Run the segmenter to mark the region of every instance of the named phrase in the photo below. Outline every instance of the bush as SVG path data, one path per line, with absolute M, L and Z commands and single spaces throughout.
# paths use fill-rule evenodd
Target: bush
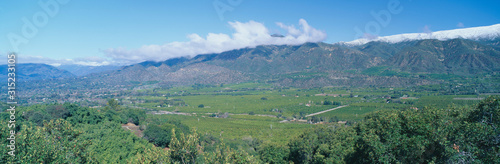
M 287 158 L 289 154 L 289 149 L 283 146 L 278 145 L 274 144 L 263 144 L 265 145 L 261 145 L 258 150 L 258 153 L 262 162 L 272 164 L 283 164 L 287 163 Z
M 290 141 L 288 145 L 290 154 L 289 152 L 288 160 L 289 160 L 295 163 L 345 163 L 346 159 L 354 152 L 355 148 L 355 144 L 358 138 L 354 129 L 349 127 L 319 127 L 305 132 L 296 138 Z
M 317 128 L 306 132 L 289 142 L 290 153 L 288 159 L 295 163 L 477 163 L 500 163 L 498 156 L 500 149 L 498 142 L 500 138 L 500 120 L 500 100 L 496 97 L 491 97 L 479 103 L 476 109 L 462 108 L 453 107 L 446 109 L 425 108 L 420 110 L 382 111 L 371 113 L 358 123 L 348 121 L 345 125 L 353 125 L 338 127 L 334 126 Z M 310 119 L 317 120 L 317 116 Z
M 144 138 L 148 140 L 150 142 L 154 143 L 156 146 L 165 147 L 169 145 L 172 138 L 172 129 L 173 129 L 177 128 L 173 125 L 171 124 L 164 124 L 160 126 L 160 125 L 153 124 L 149 124 L 143 134 L 144 134 Z
M 66 119 L 70 114 L 68 110 L 61 105 L 52 105 L 47 107 L 46 110 L 47 113 L 50 114 L 53 119 L 57 119 L 59 118 Z
M 335 117 L 331 117 L 329 120 L 329 122 L 335 123 L 339 121 L 340 120 L 336 117 L 338 116 L 333 116 Z
M 129 108 L 123 111 L 123 115 L 126 121 L 126 122 L 131 123 L 135 123 L 133 124 L 139 125 L 146 117 L 146 112 L 144 110 L 140 109 Z
M 44 121 L 47 121 L 51 119 L 51 117 L 47 114 L 41 111 L 34 111 L 33 110 L 26 112 L 26 114 L 24 116 L 25 119 L 34 123 L 38 126 L 42 126 Z

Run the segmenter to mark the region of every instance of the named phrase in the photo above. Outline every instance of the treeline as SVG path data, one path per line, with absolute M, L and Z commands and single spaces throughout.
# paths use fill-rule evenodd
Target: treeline
M 212 142 L 214 140 L 202 137 L 195 131 L 175 120 L 148 120 L 144 110 L 131 108 L 122 108 L 115 100 L 110 99 L 105 108 L 99 109 L 88 108 L 70 104 L 35 105 L 27 107 L 18 106 L 15 114 L 16 126 L 12 129 L 7 126 L 10 115 L 9 111 L 0 112 L 0 138 L 5 139 L 0 141 L 2 148 L 0 152 L 0 163 L 259 163 L 257 158 L 241 150 L 236 150 L 225 145 L 222 141 Z M 139 137 L 120 126 L 125 123 L 133 123 L 141 127 L 147 127 L 144 132 L 144 138 Z M 7 146 L 11 143 L 7 138 L 11 137 L 10 130 L 14 130 L 15 148 L 11 149 Z M 8 155 L 13 149 L 15 156 Z
M 375 112 L 368 116 L 362 121 L 352 126 L 325 126 L 308 131 L 289 142 L 288 147 L 277 148 L 274 152 L 285 152 L 280 158 L 269 158 L 269 163 L 283 163 L 288 160 L 297 163 L 500 163 L 500 131 L 498 127 L 500 123 L 500 101 L 498 97 L 491 97 L 479 103 L 475 109 L 459 108 L 438 109 L 430 108 L 420 110 L 388 111 Z
M 153 146 L 146 141 L 121 128 L 121 124 L 129 122 L 134 123 L 139 123 L 144 121 L 146 115 L 143 110 L 128 108 L 121 108 L 114 100 L 110 100 L 105 108 L 101 110 L 83 107 L 72 104 L 35 105 L 27 107 L 18 106 L 15 115 L 16 120 L 15 135 L 15 156 L 11 156 L 7 152 L 12 150 L 7 148 L 9 141 L 4 139 L 0 142 L 5 149 L 0 149 L 0 163 L 83 163 L 124 162 L 138 154 L 155 150 Z M 1 122 L 0 138 L 6 138 L 10 136 L 10 130 L 7 126 L 7 121 L 10 116 L 9 112 L 1 112 Z
M 491 97 L 484 100 L 474 108 L 457 108 L 437 109 L 433 108 L 384 111 L 372 113 L 363 120 L 350 126 L 335 124 L 319 125 L 291 140 L 285 145 L 263 142 L 253 142 L 252 150 L 225 145 L 229 142 L 210 135 L 203 135 L 175 120 L 161 120 L 145 116 L 142 110 L 122 108 L 111 99 L 107 107 L 100 110 L 82 107 L 70 104 L 39 105 L 27 107 L 20 107 L 16 114 L 16 157 L 8 156 L 9 129 L 6 121 L 10 115 L 5 112 L 1 112 L 2 122 L 0 137 L 5 139 L 1 142 L 0 163 L 292 163 L 463 163 L 500 163 L 500 101 L 499 97 Z M 139 126 L 145 127 L 143 139 L 120 127 L 125 122 L 137 122 Z

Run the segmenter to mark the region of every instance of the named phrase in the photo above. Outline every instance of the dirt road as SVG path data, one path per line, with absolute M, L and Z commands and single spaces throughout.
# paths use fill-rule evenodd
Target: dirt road
M 341 108 L 349 106 L 350 105 L 345 105 L 343 106 L 338 106 L 338 107 L 326 110 L 311 114 L 304 116 L 307 117 L 308 117 L 320 114 L 331 111 Z

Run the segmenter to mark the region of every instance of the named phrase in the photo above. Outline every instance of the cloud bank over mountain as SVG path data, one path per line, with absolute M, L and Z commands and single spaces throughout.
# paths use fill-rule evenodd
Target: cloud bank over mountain
M 191 34 L 186 37 L 190 40 L 186 42 L 173 42 L 162 45 L 145 45 L 137 49 L 115 48 L 110 48 L 103 51 L 107 57 L 111 58 L 115 62 L 125 64 L 135 63 L 145 61 L 160 61 L 172 58 L 184 56 L 194 56 L 199 54 L 218 53 L 231 50 L 249 47 L 251 48 L 260 45 L 299 45 L 308 42 L 320 42 L 325 40 L 327 36 L 325 32 L 317 29 L 309 25 L 305 19 L 299 19 L 299 29 L 292 25 L 286 25 L 279 22 L 275 24 L 286 32 L 286 34 L 278 37 L 272 36 L 268 28 L 262 23 L 253 21 L 245 22 L 229 22 L 229 26 L 235 31 L 231 35 L 219 33 L 220 34 L 210 33 L 205 37 L 195 34 Z
M 235 31 L 232 34 L 210 33 L 203 37 L 198 34 L 191 34 L 187 36 L 190 41 L 182 42 L 172 42 L 161 45 L 145 45 L 136 49 L 116 48 L 112 48 L 101 50 L 106 57 L 89 57 L 69 59 L 53 59 L 48 57 L 36 56 L 31 56 L 28 54 L 23 54 L 19 55 L 19 63 L 42 63 L 55 66 L 66 65 L 100 66 L 105 65 L 128 65 L 146 61 L 163 61 L 171 58 L 180 57 L 191 57 L 201 54 L 219 53 L 236 49 L 245 48 L 252 48 L 261 45 L 299 45 L 308 42 L 321 42 L 325 40 L 327 35 L 324 31 L 316 29 L 308 24 L 306 20 L 300 18 L 298 28 L 293 25 L 286 25 L 277 21 L 276 26 L 282 29 L 285 34 L 279 34 L 273 33 L 262 23 L 254 21 L 244 22 L 228 22 L 229 26 Z M 348 42 L 342 42 L 336 43 L 351 46 L 361 45 L 373 41 L 378 41 L 392 43 L 407 41 L 429 39 L 447 40 L 449 39 L 460 38 L 476 40 L 481 39 L 492 39 L 500 37 L 500 23 L 495 25 L 478 27 L 464 28 L 434 32 L 430 30 L 429 26 L 424 27 L 422 33 L 410 33 L 379 37 L 377 36 L 371 36 Z M 459 23 L 457 26 L 464 25 Z
M 468 28 L 461 28 L 457 29 L 440 31 L 432 32 L 429 26 L 425 26 L 422 33 L 411 33 L 394 35 L 381 37 L 367 38 L 363 38 L 348 42 L 339 42 L 342 44 L 353 46 L 365 44 L 369 42 L 376 41 L 391 43 L 395 43 L 407 41 L 429 39 L 447 40 L 452 39 L 459 38 L 476 40 L 481 39 L 492 39 L 500 37 L 500 24 L 497 24 L 489 26 L 474 27 Z M 457 26 L 464 26 L 460 22 Z

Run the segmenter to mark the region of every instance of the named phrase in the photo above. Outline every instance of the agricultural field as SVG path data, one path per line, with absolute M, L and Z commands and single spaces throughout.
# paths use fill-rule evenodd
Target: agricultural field
M 355 88 L 327 87 L 307 89 L 284 87 L 277 87 L 263 83 L 241 83 L 239 84 L 226 84 L 218 86 L 194 85 L 190 87 L 179 87 L 166 89 L 146 90 L 138 90 L 145 95 L 135 97 L 133 104 L 122 104 L 126 106 L 132 106 L 154 111 L 167 111 L 172 113 L 166 114 L 148 114 L 148 116 L 159 120 L 177 120 L 202 134 L 208 134 L 231 140 L 259 139 L 268 142 L 275 142 L 283 145 L 289 140 L 305 130 L 318 126 L 314 124 L 343 124 L 361 121 L 368 114 L 378 111 L 393 111 L 416 110 L 428 107 L 446 108 L 452 106 L 472 106 L 487 96 L 467 95 L 439 95 L 438 91 L 429 90 L 417 92 L 407 88 Z M 313 116 L 305 117 L 310 114 L 342 106 L 344 107 Z
M 161 119 L 167 119 L 180 120 L 181 123 L 195 129 L 201 134 L 212 135 L 228 140 L 233 140 L 258 139 L 283 145 L 292 138 L 297 136 L 307 129 L 313 128 L 314 124 L 304 124 L 280 123 L 281 119 L 273 117 L 249 115 L 231 115 L 227 118 L 216 118 L 204 116 L 205 115 L 199 116 L 167 115 L 155 115 L 151 117 L 155 117 Z

